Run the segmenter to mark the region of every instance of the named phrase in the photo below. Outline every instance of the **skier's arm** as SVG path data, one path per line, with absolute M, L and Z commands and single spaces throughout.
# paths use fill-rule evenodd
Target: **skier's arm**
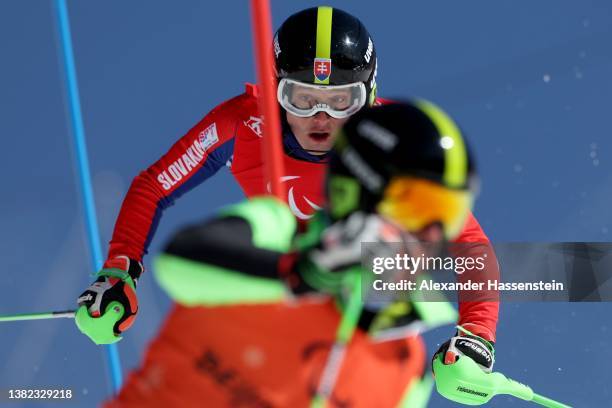
M 496 329 L 499 311 L 499 304 L 496 300 L 496 293 L 484 293 L 483 296 L 489 299 L 485 301 L 475 301 L 473 296 L 469 297 L 470 301 L 459 301 L 459 318 L 458 325 L 463 327 L 476 335 L 493 342 L 495 341 Z M 484 274 L 489 277 L 499 276 L 498 264 L 488 238 L 475 218 L 471 212 L 461 234 L 455 239 L 454 243 L 482 243 L 482 247 L 479 253 L 482 254 L 483 249 L 489 255 L 486 264 L 487 269 Z M 462 276 L 458 275 L 461 281 Z
M 208 114 L 184 136 L 172 146 L 170 150 L 155 163 L 135 177 L 125 197 L 115 225 L 108 256 L 109 260 L 122 255 L 139 262 L 147 250 L 164 210 L 173 204 L 175 200 L 213 175 L 230 160 L 233 153 L 234 134 L 239 116 L 238 112 L 243 94 L 220 105 Z
M 316 219 L 312 220 L 308 234 L 301 236 L 299 242 L 292 245 L 296 229 L 296 219 L 286 205 L 270 197 L 261 197 L 230 207 L 221 217 L 186 228 L 175 234 L 161 255 L 155 260 L 154 273 L 160 285 L 175 301 L 187 305 L 213 305 L 276 302 L 284 298 L 289 290 L 295 295 L 308 295 L 315 292 L 341 296 L 346 279 L 346 273 L 355 272 L 361 261 L 361 242 L 379 242 L 381 249 L 391 234 L 393 226 L 384 222 L 380 217 L 358 213 L 321 231 L 323 224 Z M 320 233 L 329 238 L 320 241 Z M 395 234 L 389 244 L 398 239 Z M 299 247 L 298 252 L 288 252 Z M 342 236 L 342 240 L 332 238 Z
M 155 259 L 154 274 L 159 284 L 175 301 L 187 305 L 215 305 L 276 302 L 284 297 L 286 293 L 284 282 L 280 279 L 279 271 L 296 230 L 296 221 L 288 207 L 271 197 L 261 197 L 229 207 L 217 218 L 185 228 L 171 238 L 163 253 Z
M 135 178 L 124 200 L 115 228 L 107 260 L 97 274 L 97 278 L 78 299 L 79 311 L 75 319 L 80 330 L 98 344 L 112 343 L 119 340 L 122 332 L 130 327 L 138 311 L 136 288 L 137 282 L 144 269 L 140 261 L 155 231 L 163 210 L 172 204 L 174 200 L 212 175 L 230 159 L 233 149 L 233 139 L 242 95 L 221 105 L 212 111 L 183 137 L 158 161 Z

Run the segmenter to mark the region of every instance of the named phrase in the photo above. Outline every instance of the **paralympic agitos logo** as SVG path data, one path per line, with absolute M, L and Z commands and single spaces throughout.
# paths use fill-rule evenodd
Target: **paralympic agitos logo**
M 292 212 L 297 218 L 302 220 L 306 220 L 312 217 L 314 212 L 322 208 L 316 204 L 304 195 L 302 195 L 300 199 L 296 199 L 295 186 L 291 185 L 288 189 L 287 194 L 287 202 Z M 297 180 L 301 178 L 301 176 L 284 176 L 279 180 L 283 183 L 293 180 Z M 300 205 L 298 205 L 298 200 L 302 203 L 305 203 L 307 207 L 306 209 L 300 209 Z M 269 182 L 267 188 L 268 192 L 271 192 L 271 187 Z

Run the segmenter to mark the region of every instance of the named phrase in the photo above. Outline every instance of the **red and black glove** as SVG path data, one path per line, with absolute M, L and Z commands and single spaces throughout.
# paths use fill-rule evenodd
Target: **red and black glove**
M 479 367 L 484 371 L 488 373 L 492 372 L 492 370 L 495 360 L 494 343 L 483 338 L 469 333 L 458 331 L 456 335 L 441 345 L 432 358 L 432 365 L 438 355 L 442 354 L 444 364 L 453 364 L 463 356 L 469 357 L 476 362 Z
M 135 289 L 138 279 L 144 270 L 142 263 L 132 260 L 125 256 L 118 256 L 106 262 L 101 270 L 96 274 L 97 278 L 77 299 L 79 307 L 86 306 L 88 317 L 82 313 L 79 317 L 83 320 L 88 320 L 88 322 L 80 322 L 79 328 L 95 342 L 101 345 L 101 338 L 108 339 L 112 333 L 106 333 L 107 329 L 99 330 L 95 322 L 107 312 L 107 307 L 113 302 L 118 302 L 123 308 L 123 313 L 112 327 L 113 334 L 117 337 L 132 325 L 138 311 L 138 302 Z M 102 324 L 102 318 L 99 323 Z

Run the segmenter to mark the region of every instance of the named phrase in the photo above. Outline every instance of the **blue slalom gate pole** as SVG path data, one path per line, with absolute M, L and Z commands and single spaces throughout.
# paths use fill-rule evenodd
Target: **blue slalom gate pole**
M 79 95 L 77 78 L 73 52 L 67 6 L 65 0 L 54 0 L 59 36 L 64 71 L 64 80 L 68 100 L 74 147 L 78 170 L 80 189 L 85 217 L 92 270 L 98 271 L 102 266 L 103 261 L 97 220 L 87 153 L 85 136 Z M 110 371 L 113 390 L 115 394 L 120 388 L 122 381 L 122 375 L 119 354 L 116 344 L 105 345 L 105 351 L 108 367 Z

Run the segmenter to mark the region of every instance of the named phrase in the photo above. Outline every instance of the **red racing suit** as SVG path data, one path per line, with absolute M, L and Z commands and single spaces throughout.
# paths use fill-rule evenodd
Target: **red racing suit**
M 248 84 L 246 92 L 217 106 L 183 137 L 160 159 L 134 179 L 124 200 L 110 244 L 108 260 L 123 254 L 135 260 L 142 260 L 164 209 L 173 204 L 174 200 L 212 176 L 224 166 L 228 167 L 247 197 L 266 194 L 262 157 L 262 118 L 257 107 L 257 87 Z M 144 367 L 133 374 L 132 383 L 138 383 L 138 378 L 148 378 L 160 363 L 157 358 L 164 359 L 172 353 L 165 339 L 176 345 L 179 332 L 191 329 L 201 323 L 214 331 L 219 342 L 217 350 L 223 350 L 225 337 L 219 331 L 224 321 L 240 319 L 240 306 L 224 308 L 187 308 L 177 305 L 170 315 L 148 354 Z M 323 205 L 323 180 L 325 169 L 325 163 L 297 159 L 285 154 L 283 158 L 285 173 L 281 181 L 287 183 L 288 205 L 297 218 L 305 220 Z M 464 302 L 459 304 L 459 324 L 490 341 L 494 341 L 498 314 L 498 302 Z M 456 242 L 488 242 L 487 236 L 471 213 Z M 284 320 L 282 312 L 272 306 L 250 307 L 249 320 L 264 322 L 277 319 L 270 329 Z M 424 351 L 419 338 L 409 338 L 415 360 L 410 376 L 418 375 L 424 371 Z M 202 327 L 202 333 L 198 330 L 191 330 L 195 341 L 196 333 L 204 339 L 210 331 Z M 129 401 L 129 389 L 125 389 L 117 403 Z M 217 358 L 233 360 L 231 356 L 207 356 L 214 360 L 214 367 Z M 337 322 L 332 319 L 329 324 L 332 329 Z M 328 308 L 331 304 L 310 306 Z M 281 314 L 275 316 L 271 309 Z M 254 316 L 259 310 L 262 316 Z

